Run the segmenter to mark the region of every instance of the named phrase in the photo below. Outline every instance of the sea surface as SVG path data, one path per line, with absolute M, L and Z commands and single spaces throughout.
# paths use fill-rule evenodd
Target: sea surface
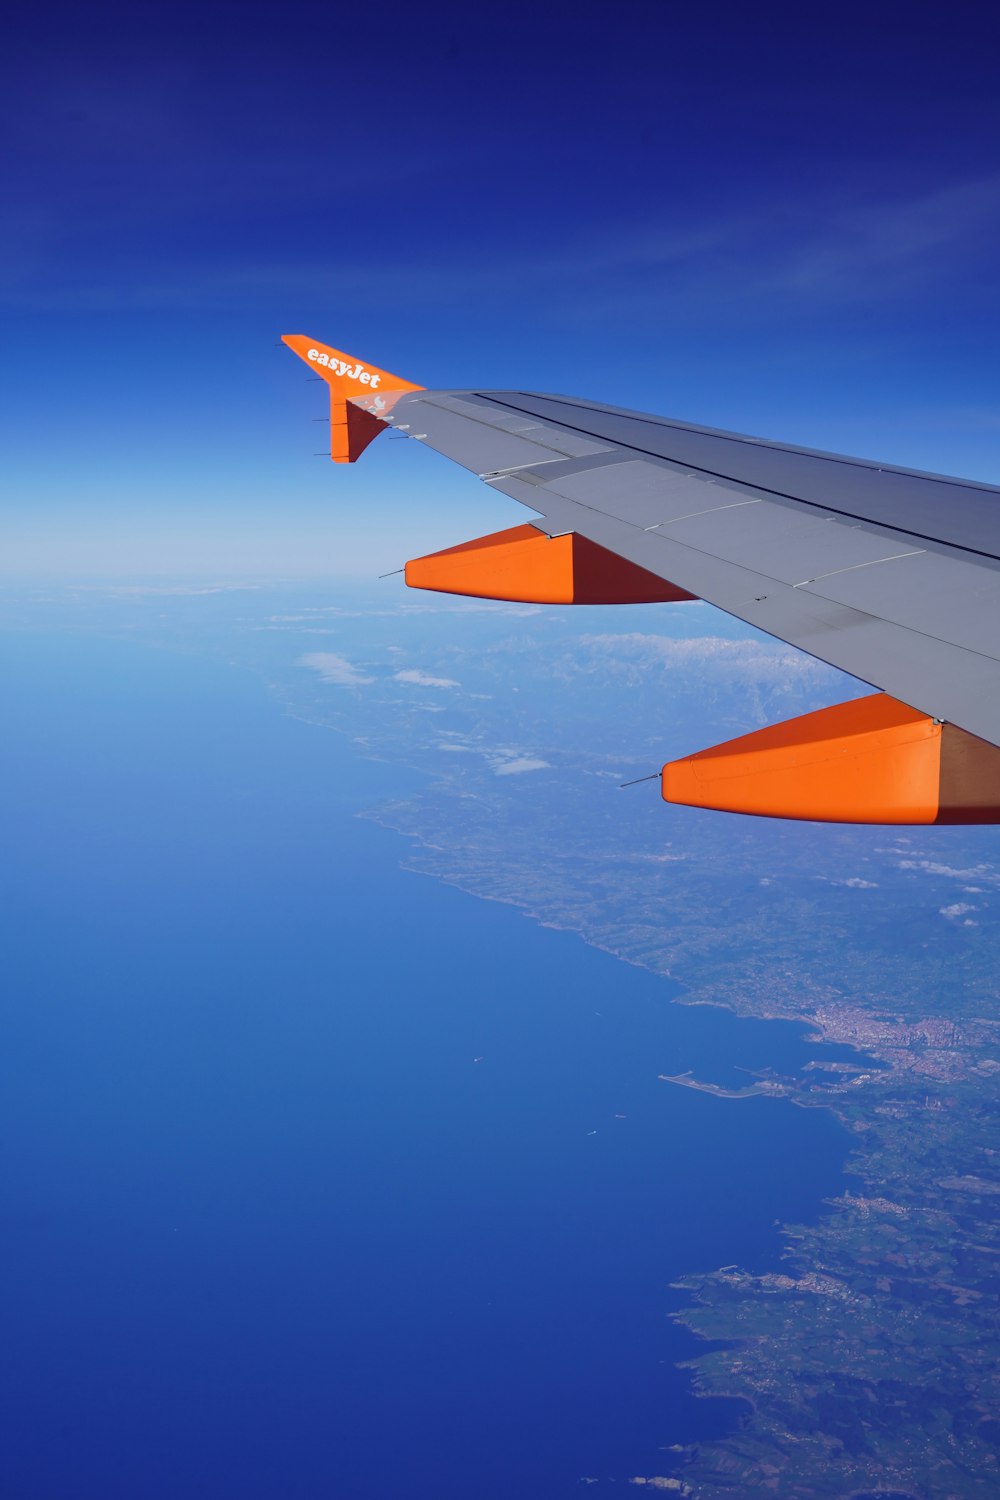
M 795 1071 L 816 1052 L 790 1024 L 738 1020 L 722 1010 L 672 1005 L 670 984 L 494 904 L 399 869 L 403 841 L 357 813 L 418 783 L 414 772 L 362 759 L 347 737 L 283 715 L 257 679 L 242 670 L 119 641 L 11 632 L 2 637 L 0 771 L 2 814 L 2 1297 L 0 1492 L 11 1500 L 174 1500 L 183 1495 L 225 1500 L 381 1500 L 390 1495 L 546 1500 L 588 1492 L 579 1482 L 672 1472 L 664 1447 L 720 1433 L 739 1419 L 737 1403 L 697 1400 L 676 1363 L 697 1351 L 694 1339 L 670 1321 L 676 1275 L 735 1262 L 752 1269 L 777 1265 L 780 1222 L 815 1218 L 824 1197 L 842 1190 L 847 1138 L 827 1113 L 768 1099 L 724 1100 L 656 1080 L 689 1069 L 722 1084 L 746 1082 L 745 1067 Z

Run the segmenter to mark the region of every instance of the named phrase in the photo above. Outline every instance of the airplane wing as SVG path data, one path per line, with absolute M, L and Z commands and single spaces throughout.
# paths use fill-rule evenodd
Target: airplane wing
M 334 456 L 349 462 L 388 425 L 447 456 L 529 509 L 531 523 L 407 564 L 407 583 L 451 592 L 567 603 L 702 599 L 878 688 L 882 693 L 748 735 L 664 768 L 663 791 L 668 800 L 771 815 L 868 822 L 1000 822 L 1000 493 L 996 487 L 773 442 L 565 397 L 514 391 L 428 391 L 378 371 L 359 387 L 368 367 L 299 335 L 284 341 L 325 375 L 344 435 Z

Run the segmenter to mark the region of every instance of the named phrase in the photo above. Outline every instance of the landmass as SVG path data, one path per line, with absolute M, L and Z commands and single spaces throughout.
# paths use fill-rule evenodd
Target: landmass
M 770 1268 L 694 1270 L 676 1284 L 676 1318 L 705 1343 L 687 1365 L 700 1395 L 742 1397 L 746 1416 L 736 1432 L 669 1458 L 677 1473 L 630 1481 L 703 1499 L 895 1496 L 899 1500 L 968 1500 L 1000 1494 L 1000 1139 L 1000 937 L 994 915 L 1000 859 L 993 829 L 835 829 L 665 809 L 648 785 L 616 790 L 672 756 L 859 691 L 832 673 L 703 613 L 619 611 L 612 631 L 522 609 L 487 613 L 370 603 L 285 602 L 233 595 L 177 603 L 177 638 L 202 651 L 206 608 L 229 612 L 219 652 L 260 672 L 288 713 L 349 735 L 362 753 L 418 772 L 418 786 L 368 814 L 409 841 L 408 868 L 496 901 L 681 985 L 680 1004 L 723 1006 L 741 1016 L 797 1021 L 816 1045 L 813 1060 L 796 1077 L 758 1076 L 740 1088 L 677 1073 L 663 1080 L 730 1100 L 770 1093 L 790 1107 L 831 1110 L 843 1124 L 852 1189 L 825 1203 L 817 1223 L 783 1226 L 781 1255 Z M 163 591 L 118 601 L 118 627 L 160 643 Z M 70 601 L 80 616 L 107 630 L 108 602 L 83 592 Z M 823 1055 L 830 1044 L 854 1049 L 851 1061 Z
M 721 1005 L 742 1016 L 798 1021 L 817 1044 L 813 1065 L 794 1078 L 759 1078 L 735 1088 L 679 1074 L 665 1080 L 727 1099 L 772 1093 L 800 1107 L 832 1109 L 846 1128 L 854 1190 L 827 1204 L 817 1224 L 784 1226 L 782 1259 L 763 1275 L 737 1269 L 692 1273 L 675 1288 L 687 1300 L 674 1317 L 706 1342 L 688 1367 L 701 1395 L 744 1397 L 747 1415 L 736 1433 L 685 1453 L 676 1474 L 697 1499 L 893 1495 L 921 1500 L 967 1500 L 1000 1494 L 1000 1239 L 996 1209 L 1000 1186 L 1000 998 L 996 985 L 998 945 L 990 907 L 1000 875 L 980 830 L 944 842 L 932 832 L 767 828 L 696 814 L 685 831 L 650 798 L 643 822 L 628 815 L 581 851 L 567 837 L 583 815 L 556 775 L 513 796 L 464 764 L 460 773 L 444 767 L 424 794 L 382 806 L 371 815 L 411 839 L 408 867 L 489 899 L 511 902 L 545 925 L 570 930 L 619 958 L 681 982 L 680 1003 Z M 854 1048 L 856 1062 L 822 1060 L 829 1044 Z M 546 744 L 543 755 L 559 771 L 558 752 Z
M 695 1078 L 693 1072 L 689 1071 L 675 1075 L 658 1074 L 658 1080 L 708 1093 L 720 1098 L 733 1099 L 743 1099 L 766 1094 L 780 1098 L 789 1092 L 787 1085 L 775 1078 L 762 1078 L 738 1089 L 726 1088 L 716 1083 L 701 1081 Z

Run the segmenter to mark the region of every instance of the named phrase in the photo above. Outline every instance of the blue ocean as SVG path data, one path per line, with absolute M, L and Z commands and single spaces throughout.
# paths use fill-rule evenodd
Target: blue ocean
M 828 1114 L 769 1099 L 726 1100 L 656 1081 L 684 1069 L 726 1083 L 739 1067 L 796 1070 L 814 1052 L 793 1027 L 672 1004 L 671 985 L 496 904 L 400 869 L 403 840 L 357 813 L 406 790 L 416 773 L 363 759 L 347 737 L 282 714 L 257 678 L 237 668 L 120 641 L 7 633 L 2 658 L 2 877 L 3 1403 L 0 1492 L 12 1500 L 176 1500 L 179 1495 L 228 1500 L 377 1500 L 406 1493 L 441 1500 L 551 1500 L 582 1493 L 580 1480 L 672 1473 L 669 1448 L 732 1428 L 738 1404 L 696 1399 L 678 1362 L 696 1352 L 695 1340 L 670 1321 L 675 1276 L 724 1264 L 773 1267 L 781 1250 L 776 1221 L 810 1220 L 840 1187 L 847 1139 Z

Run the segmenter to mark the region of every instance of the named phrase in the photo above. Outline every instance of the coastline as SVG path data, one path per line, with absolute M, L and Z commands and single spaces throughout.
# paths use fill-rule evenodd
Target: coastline
M 590 929 L 585 921 L 568 920 L 509 890 L 491 891 L 484 877 L 453 868 L 454 853 L 407 822 L 398 803 L 363 814 L 412 841 L 403 868 L 440 879 L 474 896 L 514 906 L 541 926 L 572 933 L 614 958 L 671 981 L 671 1004 L 714 1007 L 746 1019 L 790 1022 L 804 1029 L 803 1040 L 821 1049 L 840 1047 L 856 1061 L 811 1058 L 796 1078 L 776 1078 L 733 1089 L 691 1076 L 661 1075 L 665 1081 L 719 1098 L 781 1097 L 801 1107 L 828 1109 L 846 1133 L 843 1171 L 861 1180 L 859 1193 L 823 1202 L 810 1223 L 780 1226 L 784 1244 L 771 1271 L 727 1279 L 725 1271 L 693 1273 L 670 1286 L 694 1294 L 694 1304 L 668 1314 L 677 1325 L 712 1347 L 678 1366 L 691 1372 L 697 1397 L 737 1399 L 747 1404 L 747 1417 L 729 1437 L 697 1445 L 676 1468 L 697 1500 L 728 1500 L 736 1476 L 740 1494 L 748 1497 L 843 1496 L 847 1484 L 858 1494 L 886 1488 L 908 1494 L 932 1460 L 919 1418 L 907 1427 L 909 1459 L 890 1442 L 859 1458 L 842 1457 L 832 1471 L 821 1420 L 788 1382 L 789 1371 L 811 1371 L 806 1390 L 841 1392 L 840 1355 L 832 1337 L 838 1319 L 873 1321 L 905 1360 L 909 1292 L 904 1279 L 864 1275 L 861 1294 L 852 1289 L 862 1267 L 883 1255 L 879 1222 L 894 1222 L 923 1191 L 922 1181 L 910 1183 L 908 1198 L 886 1174 L 888 1161 L 919 1161 L 921 1118 L 928 1108 L 948 1114 L 947 1092 L 976 1082 L 981 1067 L 990 1085 L 997 1081 L 981 1051 L 1000 1030 L 980 1009 L 976 1023 L 924 1020 L 912 1002 L 888 1006 L 884 992 L 870 1005 L 807 980 L 811 1004 L 775 1004 L 755 976 L 736 993 L 731 980 L 709 990 L 689 963 L 655 964 Z M 947 1460 L 939 1488 L 926 1491 L 929 1500 L 987 1496 L 989 1480 L 949 1488 L 967 1467 L 985 1475 L 988 1452 L 972 1431 L 965 1443 L 965 1457 Z M 953 1365 L 951 1378 L 963 1381 L 971 1407 L 982 1400 L 983 1380 Z M 789 1436 L 787 1424 L 806 1421 L 811 1439 Z M 781 1455 L 792 1441 L 798 1458 L 792 1472 Z M 984 1128 L 990 1112 L 979 1107 L 976 1118 Z M 856 1368 L 871 1364 L 862 1354 L 857 1345 Z M 950 1322 L 946 1293 L 939 1315 Z M 945 1209 L 939 1223 L 957 1224 Z M 972 1287 L 969 1302 L 982 1295 Z
M 355 812 L 412 841 L 403 868 L 528 914 L 537 925 L 580 937 L 590 947 L 668 982 L 671 1005 L 717 1009 L 740 1019 L 782 1021 L 807 1029 L 803 1041 L 818 1048 L 841 1047 L 868 1067 L 811 1059 L 781 1095 L 801 1107 L 827 1109 L 847 1132 L 844 1169 L 859 1180 L 859 1192 L 826 1199 L 807 1225 L 784 1224 L 780 1270 L 726 1281 L 718 1271 L 685 1278 L 696 1304 L 669 1316 L 709 1347 L 680 1366 L 698 1373 L 698 1397 L 729 1396 L 751 1403 L 752 1421 L 733 1437 L 702 1445 L 684 1470 L 700 1500 L 732 1496 L 734 1475 L 746 1496 L 817 1495 L 865 1494 L 888 1487 L 902 1493 L 931 1470 L 941 1478 L 920 1500 L 993 1494 L 995 1460 L 978 1434 L 976 1413 L 993 1410 L 983 1371 L 963 1357 L 971 1307 L 984 1320 L 997 1302 L 983 1270 L 1000 1243 L 971 1181 L 988 1182 L 991 1121 L 1000 1107 L 1000 1035 L 987 926 L 969 935 L 956 963 L 948 928 L 948 883 L 964 878 L 993 888 L 1000 877 L 975 846 L 965 854 L 958 832 L 920 844 L 906 837 L 882 853 L 904 874 L 890 895 L 837 894 L 833 886 L 879 891 L 882 866 L 856 880 L 850 863 L 819 879 L 793 863 L 778 896 L 746 897 L 758 883 L 760 849 L 809 851 L 812 846 L 755 830 L 735 842 L 743 902 L 721 922 L 710 901 L 727 836 L 703 821 L 704 848 L 691 853 L 683 881 L 660 883 L 670 902 L 651 899 L 648 881 L 633 914 L 615 899 L 615 882 L 647 855 L 597 854 L 611 878 L 602 885 L 596 860 L 572 873 L 555 838 L 567 812 L 564 804 L 530 847 L 489 828 L 497 809 L 524 806 L 483 778 L 470 793 L 459 779 L 410 755 L 403 762 L 382 748 L 382 731 L 296 711 L 272 676 L 265 678 L 289 717 L 343 734 L 359 758 L 416 771 L 422 786 L 400 799 Z M 896 917 L 904 901 L 930 917 L 916 953 L 884 946 L 876 921 Z M 959 1421 L 951 1448 L 939 1446 L 921 1399 L 943 1377 Z M 829 1424 L 830 1403 L 847 1411 L 846 1423 L 897 1412 L 866 1458 L 853 1458 L 854 1428 Z M 911 1348 L 908 1331 L 915 1310 L 935 1332 L 936 1365 Z M 826 949 L 787 940 L 808 928 L 831 937 Z M 873 904 L 876 912 L 848 949 L 839 940 Z M 531 888 L 539 871 L 553 877 L 553 899 L 540 901 Z M 796 1454 L 796 1478 L 773 1468 L 782 1451 Z M 887 1367 L 898 1384 L 887 1406 L 879 1393 Z M 427 834 L 457 824 L 456 838 Z M 982 1352 L 995 1363 L 1000 1351 L 989 1341 Z M 728 1097 L 723 1084 L 696 1091 Z M 844 841 L 838 834 L 822 846 L 835 852 Z M 900 1216 L 912 1215 L 906 1236 L 900 1233 Z M 919 882 L 930 889 L 919 906 Z

